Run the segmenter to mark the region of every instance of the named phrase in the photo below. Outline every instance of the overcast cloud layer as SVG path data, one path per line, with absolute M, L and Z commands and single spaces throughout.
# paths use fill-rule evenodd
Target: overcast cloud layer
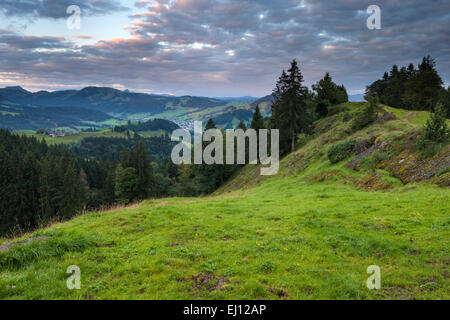
M 287 67 L 294 57 L 299 61 L 308 85 L 314 83 L 328 70 L 337 83 L 343 83 L 352 94 L 363 91 L 366 85 L 380 77 L 392 64 L 405 65 L 411 62 L 417 64 L 424 55 L 432 55 L 437 61 L 437 68 L 446 83 L 450 81 L 450 0 L 431 1 L 415 0 L 397 1 L 323 0 L 282 0 L 215 0 L 141 0 L 136 2 L 97 0 L 0 0 L 0 11 L 6 19 L 18 19 L 30 24 L 29 29 L 33 27 L 33 19 L 66 19 L 67 5 L 78 4 L 84 16 L 98 16 L 121 13 L 130 16 L 130 23 L 124 27 L 129 33 L 129 37 L 102 40 L 92 44 L 82 44 L 73 37 L 67 37 L 67 30 L 61 30 L 61 36 L 33 35 L 10 28 L 0 29 L 0 85 L 20 85 L 32 89 L 51 89 L 78 88 L 89 85 L 110 86 L 150 92 L 215 96 L 246 95 L 260 96 L 270 93 L 282 69 Z M 382 30 L 370 30 L 366 28 L 367 7 L 374 3 L 381 7 Z M 88 29 L 80 29 L 78 39 L 88 39 L 90 34 Z

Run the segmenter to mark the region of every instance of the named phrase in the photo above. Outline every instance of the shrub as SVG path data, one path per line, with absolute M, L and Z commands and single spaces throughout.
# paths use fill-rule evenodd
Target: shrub
M 331 163 L 337 163 L 343 160 L 349 156 L 352 152 L 356 142 L 353 140 L 348 140 L 343 142 L 337 143 L 333 145 L 328 149 L 327 156 Z
M 423 129 L 423 133 L 417 144 L 419 150 L 425 150 L 430 148 L 434 149 L 432 145 L 448 142 L 450 133 L 446 123 L 445 112 L 442 106 L 442 104 L 438 104 L 435 109 L 435 112 L 431 114 L 426 124 Z
M 297 146 L 300 147 L 304 146 L 310 139 L 310 136 L 307 135 L 303 133 L 302 133 L 297 136 Z
M 436 176 L 439 177 L 449 172 L 450 172 L 450 167 L 446 167 L 446 168 L 438 172 Z
M 376 150 L 377 151 L 374 151 L 372 155 L 361 160 L 361 165 L 367 168 L 368 169 L 372 169 L 374 170 L 377 166 L 377 165 L 386 160 L 389 159 L 389 155 L 387 153 Z
M 368 95 L 367 98 L 369 102 L 363 110 L 363 111 L 356 116 L 353 120 L 351 124 L 351 128 L 353 131 L 357 131 L 362 129 L 376 120 L 377 112 L 376 113 L 377 105 L 377 98 Z
M 342 121 L 345 122 L 347 122 L 351 120 L 351 114 L 348 112 L 344 112 L 342 117 Z

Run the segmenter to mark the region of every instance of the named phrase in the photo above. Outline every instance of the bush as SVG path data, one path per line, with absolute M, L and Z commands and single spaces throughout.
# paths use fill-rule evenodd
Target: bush
M 337 163 L 343 160 L 349 156 L 352 152 L 356 142 L 353 140 L 348 140 L 343 142 L 337 143 L 333 145 L 328 149 L 327 156 L 331 163 Z
M 376 120 L 377 113 L 376 111 L 377 107 L 377 103 L 378 103 L 376 98 L 369 95 L 368 94 L 367 98 L 369 102 L 367 106 L 364 108 L 362 112 L 357 115 L 354 119 L 351 124 L 351 128 L 353 131 L 357 131 L 362 129 L 372 123 Z
M 351 120 L 351 114 L 348 112 L 344 112 L 342 117 L 342 121 L 345 122 L 347 122 Z
M 422 134 L 420 138 L 417 142 L 417 149 L 421 151 L 421 156 L 424 158 L 432 157 L 436 154 L 441 150 L 443 146 L 447 144 L 449 140 L 450 134 L 446 121 L 445 114 L 446 113 L 441 104 L 438 104 L 435 108 L 435 112 L 431 114 L 427 122 L 422 131 Z
M 310 136 L 307 135 L 303 133 L 302 133 L 297 136 L 297 140 L 296 144 L 299 148 L 303 146 L 310 140 Z
M 421 137 L 418 142 L 418 146 L 419 150 L 424 150 L 428 148 L 433 144 L 446 143 L 449 139 L 449 130 L 446 123 L 445 112 L 441 104 L 440 104 L 435 107 L 435 112 L 431 114 L 423 130 L 423 133 Z
M 373 153 L 370 157 L 367 157 L 363 159 L 362 158 L 361 165 L 369 169 L 376 170 L 374 169 L 378 166 L 377 165 L 386 160 L 389 159 L 389 155 L 387 153 L 376 150 Z

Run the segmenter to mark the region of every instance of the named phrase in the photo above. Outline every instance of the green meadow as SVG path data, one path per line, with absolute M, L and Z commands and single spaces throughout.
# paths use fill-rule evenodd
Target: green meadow
M 193 198 L 150 199 L 130 206 L 83 214 L 67 222 L 53 224 L 17 238 L 0 240 L 0 299 L 450 299 L 449 287 L 450 191 L 448 187 L 440 187 L 432 180 L 404 184 L 383 162 L 400 156 L 391 150 L 380 159 L 379 153 L 368 157 L 356 171 L 346 166 L 353 156 L 333 165 L 327 158 L 327 150 L 332 144 L 349 139 L 364 139 L 373 136 L 396 147 L 400 155 L 411 148 L 409 143 L 412 132 L 419 130 L 429 114 L 417 112 L 396 112 L 397 120 L 375 124 L 355 133 L 349 132 L 346 112 L 357 112 L 358 104 L 349 103 L 343 106 L 346 111 L 316 123 L 316 135 L 306 141 L 299 141 L 300 149 L 281 160 L 279 174 L 268 177 L 261 177 L 257 166 L 247 166 L 211 196 Z M 77 291 L 66 288 L 67 268 L 72 265 L 80 266 L 82 287 Z M 369 290 L 366 284 L 368 278 L 367 267 L 377 265 L 381 270 L 381 289 Z M 444 170 L 438 179 L 449 179 L 449 172 Z

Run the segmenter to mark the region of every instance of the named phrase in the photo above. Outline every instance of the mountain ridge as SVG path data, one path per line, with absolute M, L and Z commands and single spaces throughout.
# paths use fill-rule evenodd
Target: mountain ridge
M 250 104 L 249 97 L 244 97 L 240 101 L 237 97 L 226 100 L 219 98 L 200 97 L 188 95 L 182 96 L 176 96 L 160 95 L 122 91 L 114 88 L 89 86 L 78 90 L 43 91 L 31 92 L 17 86 L 17 87 L 0 88 L 0 94 L 7 99 L 20 105 L 40 107 L 76 107 L 99 111 L 119 119 L 139 121 L 145 121 L 156 118 L 160 118 L 173 121 L 176 119 L 179 123 L 198 121 L 207 121 L 210 117 L 217 121 L 217 125 L 225 127 L 235 127 L 242 120 L 248 123 L 252 116 L 249 111 L 253 108 Z

